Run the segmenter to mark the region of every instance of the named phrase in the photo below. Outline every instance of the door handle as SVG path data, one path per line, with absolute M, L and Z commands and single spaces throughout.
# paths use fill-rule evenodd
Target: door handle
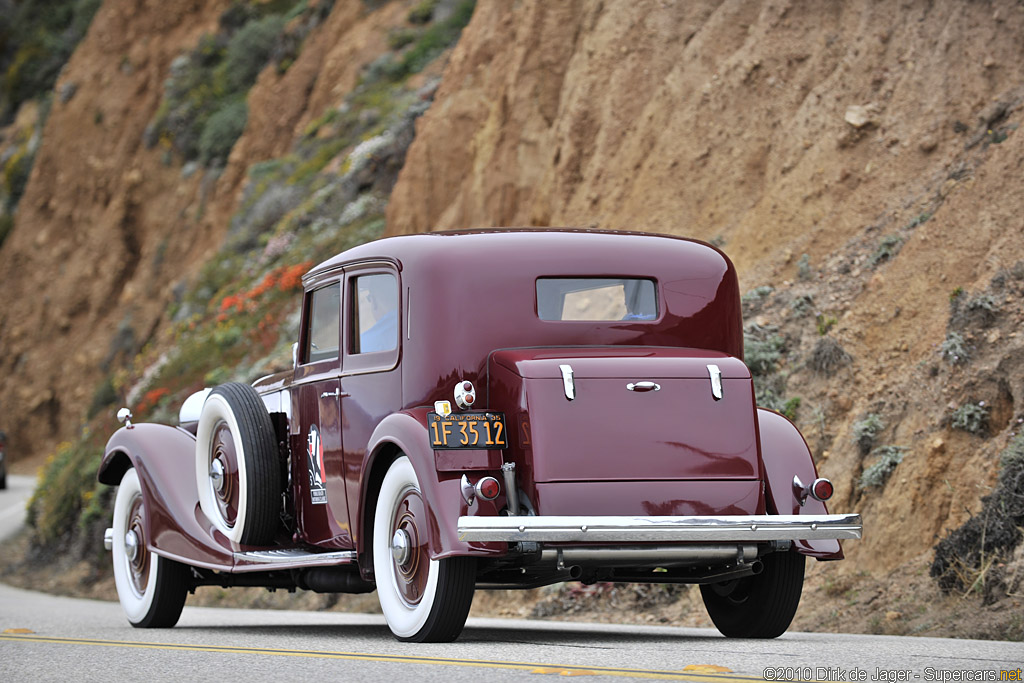
M 324 392 L 320 394 L 320 398 L 328 398 L 333 397 L 335 398 L 346 397 L 350 395 L 339 391 L 341 390 L 336 388 L 333 392 Z

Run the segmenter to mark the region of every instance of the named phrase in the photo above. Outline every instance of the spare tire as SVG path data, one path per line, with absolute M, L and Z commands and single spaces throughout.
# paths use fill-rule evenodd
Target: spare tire
M 216 387 L 207 397 L 201 412 L 196 434 L 196 477 L 200 507 L 215 528 L 232 541 L 241 545 L 272 545 L 279 523 L 281 478 L 274 427 L 261 398 L 251 386 L 240 383 L 228 383 Z

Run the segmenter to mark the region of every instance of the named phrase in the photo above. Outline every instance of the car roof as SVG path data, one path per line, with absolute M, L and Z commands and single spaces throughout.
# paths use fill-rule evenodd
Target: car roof
M 713 246 L 691 239 L 669 235 L 622 231 L 608 231 L 580 228 L 496 228 L 492 229 L 426 233 L 385 238 L 360 245 L 334 256 L 311 269 L 303 281 L 308 282 L 345 266 L 366 261 L 392 261 L 402 268 L 413 261 L 426 266 L 433 265 L 486 264 L 489 269 L 504 264 L 517 268 L 532 264 L 540 270 L 550 271 L 556 265 L 585 259 L 588 272 L 621 268 L 623 273 L 635 271 L 623 261 L 642 263 L 652 274 L 667 268 L 675 270 L 683 264 L 693 266 L 703 262 L 720 267 L 729 260 Z

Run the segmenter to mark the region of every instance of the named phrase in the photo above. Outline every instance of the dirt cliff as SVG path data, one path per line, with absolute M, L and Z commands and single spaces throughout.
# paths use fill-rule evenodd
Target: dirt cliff
M 951 292 L 987 292 L 994 277 L 1024 259 L 1019 170 L 1024 154 L 1020 134 L 1024 9 L 1018 3 L 614 2 L 537 2 L 481 4 L 449 63 L 433 106 L 423 117 L 387 210 L 391 233 L 492 225 L 575 225 L 671 232 L 720 243 L 738 267 L 744 291 L 770 284 L 772 304 L 748 306 L 749 322 L 779 326 L 789 345 L 785 391 L 803 399 L 797 419 L 815 449 L 821 470 L 839 483 L 834 509 L 861 511 L 865 517 L 865 540 L 847 545 L 849 571 L 891 569 L 931 548 L 942 533 L 979 510 L 979 498 L 995 481 L 997 455 L 1018 428 L 1024 384 L 1021 375 L 1020 300 L 1013 292 L 1000 300 L 1002 328 L 977 339 L 976 360 L 968 367 L 944 363 L 940 349 L 948 330 Z M 869 465 L 850 437 L 854 422 L 870 412 L 884 416 L 886 442 L 907 448 L 904 461 L 885 490 L 857 490 L 862 471 Z M 989 440 L 950 429 L 947 406 L 971 400 L 998 404 Z M 808 362 L 820 336 L 815 321 L 832 320 L 828 333 L 853 360 L 832 372 L 814 371 Z M 807 296 L 813 315 L 800 315 L 788 304 Z M 888 237 L 899 253 L 878 255 Z
M 1024 191 L 1019 180 L 1024 148 L 1018 126 L 1024 115 L 1024 6 L 1015 2 L 702 2 L 480 1 L 451 53 L 414 40 L 422 7 L 451 10 L 452 2 L 336 0 L 309 31 L 294 57 L 263 68 L 247 96 L 248 122 L 222 166 L 195 167 L 166 144 L 147 145 L 147 128 L 159 114 L 175 61 L 217 30 L 237 2 L 116 2 L 106 1 L 62 74 L 12 232 L 0 247 L 0 413 L 14 453 L 45 455 L 78 431 L 102 378 L 121 371 L 138 384 L 144 368 L 188 334 L 174 311 L 268 184 L 290 200 L 267 225 L 264 256 L 244 262 L 248 273 L 265 265 L 264 257 L 313 222 L 299 203 L 341 180 L 375 192 L 370 205 L 385 206 L 388 234 L 495 225 L 563 225 L 657 231 L 696 237 L 722 246 L 739 269 L 748 328 L 748 362 L 758 359 L 758 391 L 764 402 L 796 418 L 824 474 L 838 484 L 832 509 L 864 514 L 865 540 L 845 545 L 849 560 L 811 577 L 833 614 L 805 626 L 826 628 L 840 611 L 861 609 L 862 629 L 933 632 L 898 615 L 873 625 L 879 608 L 855 597 L 858 576 L 874 575 L 872 590 L 890 600 L 885 576 L 923 586 L 935 543 L 980 510 L 999 477 L 999 455 L 1014 445 L 1024 414 L 1024 311 Z M 355 143 L 383 139 L 378 121 L 392 106 L 366 84 L 409 75 L 409 127 L 379 169 L 389 180 L 349 176 Z M 1020 551 L 1013 560 L 970 575 L 1003 583 L 1003 606 L 1024 577 Z M 331 144 L 316 153 L 315 183 L 304 185 L 305 148 L 325 139 Z M 216 305 L 229 290 L 230 275 L 205 295 Z M 361 138 L 329 140 L 352 121 Z M 275 186 L 265 177 L 286 168 Z
M 173 0 L 166 2 L 105 2 L 57 83 L 57 91 L 73 83 L 73 97 L 53 102 L 32 172 L 17 211 L 15 228 L 0 249 L 3 294 L 0 300 L 0 409 L 14 455 L 51 453 L 58 442 L 73 437 L 88 412 L 96 383 L 113 369 L 127 365 L 170 324 L 166 311 L 184 286 L 221 247 L 251 164 L 284 154 L 310 121 L 353 88 L 361 68 L 386 49 L 386 30 L 403 19 L 410 3 L 394 2 L 372 11 L 359 0 L 339 0 L 322 26 L 309 37 L 295 61 L 283 75 L 268 67 L 249 94 L 247 127 L 223 167 L 185 172 L 182 160 L 162 146 L 151 148 L 144 143 L 145 130 L 159 109 L 172 62 L 218 28 L 218 19 L 232 3 Z

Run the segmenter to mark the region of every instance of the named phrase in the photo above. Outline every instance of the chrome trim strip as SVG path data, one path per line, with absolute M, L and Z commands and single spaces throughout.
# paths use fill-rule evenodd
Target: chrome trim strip
M 853 513 L 829 515 L 785 515 L 642 517 L 614 516 L 563 516 L 497 517 L 460 516 L 457 524 L 460 541 L 623 542 L 707 541 L 726 542 L 835 539 L 860 539 L 862 535 L 861 515 Z
M 356 551 L 340 551 L 324 553 L 312 553 L 298 549 L 273 549 L 267 550 L 240 552 L 232 553 L 235 564 L 233 572 L 260 571 L 275 569 L 296 568 L 318 566 L 329 566 L 354 563 L 356 559 Z
M 573 372 L 571 365 L 566 364 L 558 365 L 562 375 L 564 392 L 567 399 L 570 400 L 575 400 L 575 390 Z
M 208 569 L 221 572 L 229 573 L 233 571 L 232 566 L 197 560 L 165 551 L 154 547 L 151 544 L 148 548 L 150 552 L 165 558 L 171 560 L 190 566 Z

